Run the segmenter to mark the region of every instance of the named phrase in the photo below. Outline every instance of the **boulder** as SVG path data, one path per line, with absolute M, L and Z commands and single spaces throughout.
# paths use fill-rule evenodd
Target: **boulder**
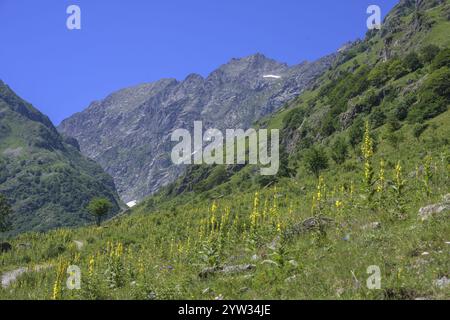
M 381 227 L 381 223 L 379 222 L 375 222 L 367 224 L 363 226 L 362 225 L 362 230 L 373 230 L 380 229 Z
M 265 260 L 260 263 L 262 264 L 276 267 L 279 267 L 279 264 L 276 262 L 272 260 Z
M 253 270 L 257 267 L 256 266 L 251 264 L 247 264 L 243 265 L 225 266 L 209 267 L 204 269 L 199 273 L 199 277 L 202 278 L 206 278 L 214 274 L 220 273 L 223 274 L 227 274 L 225 275 L 240 273 L 249 271 Z
M 12 245 L 10 243 L 4 242 L 2 243 L 0 243 L 0 253 L 4 253 L 8 252 L 12 250 Z
M 441 289 L 443 289 L 449 286 L 450 286 L 450 279 L 444 276 L 445 277 L 443 277 L 439 279 L 434 282 L 435 286 Z
M 333 221 L 333 219 L 327 217 L 321 216 L 311 217 L 299 223 L 293 225 L 286 230 L 283 235 L 285 240 L 290 240 L 301 234 L 326 226 L 330 225 Z
M 419 212 L 419 216 L 423 222 L 424 221 L 429 219 L 433 216 L 437 214 L 441 214 L 442 213 L 450 210 L 450 194 L 448 194 L 443 197 L 443 201 L 444 202 L 435 204 L 429 205 L 420 209 Z

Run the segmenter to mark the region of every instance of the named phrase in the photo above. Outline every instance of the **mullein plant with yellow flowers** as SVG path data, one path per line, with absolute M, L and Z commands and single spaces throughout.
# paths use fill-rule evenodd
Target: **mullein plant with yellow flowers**
M 123 254 L 124 250 L 123 245 L 120 241 L 115 245 L 111 241 L 108 245 L 108 253 L 106 275 L 107 281 L 111 289 L 119 288 L 124 285 L 125 277 L 125 270 L 123 262 Z
M 318 216 L 322 214 L 324 209 L 324 206 L 326 198 L 326 185 L 323 178 L 322 174 L 319 178 L 317 186 L 316 191 L 313 195 L 311 210 L 311 214 L 314 216 Z
M 60 300 L 62 297 L 62 290 L 63 282 L 65 278 L 66 272 L 68 265 L 68 263 L 61 259 L 60 258 L 56 271 L 56 277 L 54 282 L 52 296 L 52 300 Z
M 259 194 L 257 191 L 254 196 L 253 204 L 253 208 L 250 217 L 250 232 L 253 234 L 255 231 L 258 225 L 259 215 Z
M 404 219 L 406 211 L 406 206 L 404 197 L 404 193 L 406 185 L 406 181 L 403 176 L 402 168 L 400 160 L 395 166 L 392 187 L 391 185 L 394 195 L 394 200 L 395 208 L 394 206 L 393 216 L 397 218 Z
M 379 164 L 379 169 L 377 175 L 376 186 L 375 190 L 376 195 L 376 199 L 374 201 L 376 204 L 378 208 L 383 208 L 387 195 L 386 190 L 387 183 L 386 178 L 386 164 L 385 160 L 381 157 Z
M 363 180 L 364 184 L 364 188 L 366 199 L 369 205 L 371 204 L 374 193 L 373 185 L 374 183 L 374 171 L 373 167 L 372 160 L 374 154 L 373 141 L 371 137 L 370 126 L 368 120 L 365 123 L 365 128 L 363 141 L 361 149 L 364 162 L 364 175 Z

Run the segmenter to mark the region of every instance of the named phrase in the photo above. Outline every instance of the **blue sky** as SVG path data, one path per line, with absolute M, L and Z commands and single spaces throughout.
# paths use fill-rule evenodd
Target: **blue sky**
M 163 78 L 176 78 L 181 80 L 191 73 L 198 73 L 204 76 L 231 59 L 245 56 L 259 52 L 267 56 L 292 65 L 305 60 L 313 60 L 334 51 L 347 41 L 363 37 L 366 31 L 367 7 L 372 4 L 381 6 L 383 17 L 399 0 L 310 0 L 127 0 L 0 0 L 0 78 L 21 96 L 50 117 L 55 124 L 76 112 L 83 110 L 94 100 L 101 99 L 118 89 Z M 82 13 L 82 29 L 69 31 L 66 27 L 67 7 L 73 4 L 79 5 Z

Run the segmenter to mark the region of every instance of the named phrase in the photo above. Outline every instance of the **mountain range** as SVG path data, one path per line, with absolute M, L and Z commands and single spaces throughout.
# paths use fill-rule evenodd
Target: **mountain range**
M 94 225 L 42 233 L 26 233 L 8 240 L 9 252 L 1 253 L 0 270 L 8 280 L 5 290 L 0 290 L 0 299 L 57 299 L 220 300 L 325 299 L 348 300 L 448 300 L 450 296 L 449 266 L 450 196 L 450 0 L 401 0 L 387 16 L 380 30 L 370 30 L 363 40 L 349 43 L 328 61 L 330 67 L 310 78 L 307 89 L 292 92 L 292 100 L 274 105 L 270 114 L 257 106 L 270 106 L 268 96 L 282 96 L 291 90 L 275 91 L 288 77 L 290 67 L 272 62 L 260 55 L 232 61 L 208 77 L 190 76 L 185 81 L 165 80 L 120 91 L 63 123 L 59 129 L 63 133 L 79 126 L 91 133 L 85 135 L 80 130 L 81 149 L 122 168 L 136 188 L 121 195 L 127 200 L 160 189 L 118 218 L 109 220 L 100 227 Z M 194 165 L 177 173 L 165 162 L 167 137 L 175 127 L 190 126 L 193 119 L 200 118 L 215 126 L 253 126 L 280 130 L 281 143 L 280 170 L 278 176 L 262 177 L 256 165 Z M 57 167 L 67 168 L 70 157 L 86 162 L 78 151 L 76 140 L 57 133 L 46 117 L 12 94 L 5 85 L 0 91 L 0 134 L 0 153 L 19 174 L 16 185 L 12 185 L 9 178 L 0 180 L 0 193 L 7 189 L 10 199 L 22 186 L 19 182 L 30 167 L 26 165 L 34 155 L 22 155 L 23 150 L 43 152 L 50 157 L 63 156 Z M 80 268 L 84 278 L 81 290 L 65 290 L 65 267 L 75 265 Z M 226 74 L 237 75 L 255 60 L 271 64 L 249 78 L 241 74 L 242 86 Z M 227 111 L 222 114 L 212 99 L 229 90 L 244 104 L 224 103 Z M 240 87 L 254 98 L 267 97 L 257 103 L 236 94 Z M 159 184 L 148 171 L 150 166 L 161 171 Z M 111 186 L 113 182 L 92 161 L 88 161 Z M 217 86 L 207 84 L 218 79 L 230 79 Z M 40 194 L 47 203 L 53 189 Z M 89 174 L 74 163 L 73 171 Z M 71 181 L 78 175 L 70 175 L 60 181 Z M 153 148 L 157 149 L 162 158 L 154 158 Z M 92 186 L 92 179 L 77 187 Z M 23 136 L 31 145 L 24 142 L 14 142 Z M 203 92 L 196 97 L 185 92 Z M 195 98 L 205 97 L 205 106 Z M 136 169 L 132 172 L 125 171 L 129 165 Z M 45 180 L 46 170 L 38 181 Z M 265 89 L 257 91 L 251 84 Z M 164 176 L 168 168 L 172 176 Z M 166 187 L 158 187 L 173 179 Z M 118 142 L 118 148 L 108 138 Z M 144 183 L 138 186 L 142 174 Z M 45 170 L 45 163 L 37 163 Z
M 100 166 L 80 153 L 78 142 L 74 139 L 60 135 L 49 119 L 30 104 L 26 102 L 15 94 L 7 85 L 0 81 L 0 192 L 7 197 L 13 208 L 12 223 L 12 234 L 31 230 L 38 231 L 43 231 L 60 227 L 75 226 L 90 223 L 92 219 L 87 212 L 86 207 L 91 199 L 98 196 L 107 197 L 114 204 L 110 214 L 113 215 L 120 211 L 121 202 L 116 192 L 114 180 L 104 172 Z
M 315 84 L 316 79 L 332 66 L 338 54 L 332 54 L 314 62 L 304 62 L 298 65 L 291 66 L 269 59 L 260 53 L 240 59 L 233 59 L 213 72 L 206 78 L 196 74 L 191 74 L 184 80 L 166 79 L 121 90 L 112 94 L 101 101 L 94 102 L 85 110 L 72 116 L 61 123 L 58 129 L 63 134 L 77 139 L 83 154 L 95 160 L 114 178 L 119 194 L 125 202 L 140 200 L 172 182 L 184 172 L 184 168 L 171 164 L 170 155 L 173 144 L 170 140 L 171 133 L 178 128 L 192 130 L 194 121 L 203 121 L 204 128 L 233 129 L 247 129 L 257 120 L 272 113 Z

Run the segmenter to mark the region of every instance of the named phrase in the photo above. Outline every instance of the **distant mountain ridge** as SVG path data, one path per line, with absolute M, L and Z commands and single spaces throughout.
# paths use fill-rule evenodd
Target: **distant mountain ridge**
M 73 138 L 67 138 L 60 135 L 47 116 L 43 114 L 15 94 L 7 85 L 0 81 L 0 193 L 5 195 L 12 204 L 14 211 L 12 218 L 12 233 L 16 233 L 30 230 L 41 231 L 64 226 L 75 226 L 92 221 L 86 210 L 87 203 L 95 196 L 103 196 L 109 198 L 114 206 L 111 216 L 119 211 L 120 203 L 113 180 L 95 162 L 84 157 L 79 151 L 79 146 Z
M 227 128 L 248 128 L 258 119 L 273 112 L 314 84 L 316 79 L 332 66 L 337 54 L 327 56 L 315 62 L 305 62 L 291 67 L 268 58 L 260 53 L 240 59 L 234 59 L 218 68 L 205 78 L 196 74 L 191 74 L 184 80 L 166 79 L 117 91 L 101 101 L 94 102 L 85 110 L 63 121 L 58 128 L 59 131 L 78 140 L 83 153 L 96 161 L 114 178 L 120 194 L 125 202 L 137 200 L 157 191 L 163 186 L 173 181 L 183 172 L 183 168 L 173 166 L 170 159 L 170 152 L 173 145 L 170 141 L 170 134 L 177 128 L 191 129 L 194 121 L 201 120 L 205 125 L 220 129 Z

